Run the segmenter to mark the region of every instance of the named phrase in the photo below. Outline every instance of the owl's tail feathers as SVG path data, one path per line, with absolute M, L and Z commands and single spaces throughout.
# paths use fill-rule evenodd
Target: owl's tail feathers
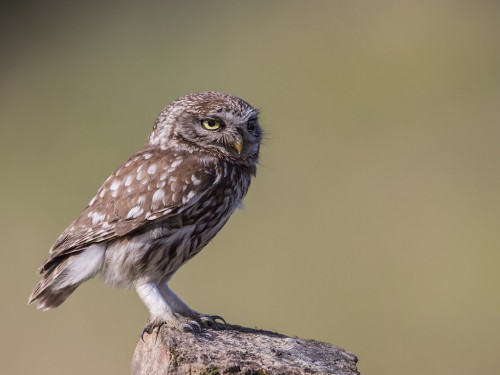
M 30 304 L 37 301 L 37 308 L 47 310 L 58 306 L 76 289 L 79 284 L 75 284 L 65 285 L 66 271 L 69 264 L 73 262 L 74 257 L 70 256 L 58 262 L 46 270 L 43 277 L 33 290 L 29 298 L 28 304 Z
M 43 277 L 33 290 L 29 298 L 28 305 L 37 301 L 37 308 L 41 309 L 45 311 L 57 307 L 64 302 L 75 289 L 83 282 L 95 276 L 101 269 L 104 259 L 104 253 L 105 247 L 97 245 L 93 245 L 79 253 L 71 254 L 50 260 L 44 264 L 50 264 L 47 268 L 42 267 Z

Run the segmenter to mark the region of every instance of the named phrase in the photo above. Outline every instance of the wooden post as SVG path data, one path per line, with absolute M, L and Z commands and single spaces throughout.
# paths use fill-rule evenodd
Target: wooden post
M 357 360 L 356 356 L 330 344 L 287 336 L 276 333 L 237 326 L 228 325 L 220 329 L 205 329 L 198 333 L 183 332 L 163 325 L 158 333 L 144 334 L 144 341 L 140 338 L 136 347 L 132 362 L 132 375 L 167 375 L 188 374 L 211 375 L 234 374 L 250 375 L 279 374 L 295 375 L 302 374 L 321 374 L 352 375 L 359 374 L 356 366 Z

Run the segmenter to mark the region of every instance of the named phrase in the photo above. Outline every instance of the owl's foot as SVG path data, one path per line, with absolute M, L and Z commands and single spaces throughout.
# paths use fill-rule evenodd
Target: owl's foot
M 217 315 L 200 314 L 185 304 L 165 283 L 159 286 L 151 281 L 146 283 L 137 283 L 136 290 L 148 307 L 151 313 L 151 317 L 148 323 L 144 328 L 141 335 L 143 338 L 145 333 L 152 334 L 157 327 L 157 337 L 161 326 L 166 325 L 181 331 L 197 333 L 201 332 L 203 328 L 219 329 L 227 324 L 223 318 Z
M 201 314 L 197 312 L 191 310 L 189 314 L 183 315 L 177 314 L 177 318 L 179 319 L 180 323 L 179 328 L 186 332 L 190 332 L 197 333 L 201 332 L 203 328 L 218 329 L 226 325 L 226 321 L 220 316 L 214 315 Z
M 157 338 L 161 328 L 164 325 L 174 328 L 184 332 L 200 333 L 203 328 L 218 329 L 226 325 L 226 321 L 221 316 L 215 315 L 207 315 L 198 313 L 193 311 L 187 317 L 179 314 L 175 314 L 175 319 L 170 319 L 167 321 L 159 319 L 150 319 L 141 332 L 141 338 L 144 342 L 144 334 L 153 334 L 156 330 L 156 338 Z
M 213 315 L 201 314 L 192 309 L 185 303 L 170 289 L 166 283 L 161 286 L 160 290 L 163 297 L 171 310 L 178 319 L 187 319 L 189 324 L 195 328 L 190 331 L 199 331 L 203 327 L 218 329 L 222 325 L 226 325 L 225 319 L 217 315 Z
M 195 320 L 189 318 L 176 316 L 174 319 L 170 319 L 166 321 L 159 319 L 150 319 L 143 329 L 141 333 L 141 338 L 144 342 L 144 335 L 146 334 L 150 335 L 156 332 L 156 338 L 157 340 L 161 327 L 165 325 L 168 327 L 174 328 L 184 332 L 191 332 L 196 333 L 201 332 L 202 329 L 200 324 Z

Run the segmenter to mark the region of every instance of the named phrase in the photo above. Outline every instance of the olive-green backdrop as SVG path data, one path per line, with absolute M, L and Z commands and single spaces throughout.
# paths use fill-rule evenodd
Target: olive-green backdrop
M 0 223 L 1 233 L 0 372 L 4 374 L 125 374 L 147 313 L 135 292 L 108 289 L 98 279 L 85 284 L 58 309 L 44 314 L 25 303 L 38 278 L 35 272 L 60 232 L 78 215 L 107 176 L 145 142 L 157 113 L 173 99 L 192 91 L 219 90 L 238 95 L 261 109 L 261 122 L 266 132 L 260 169 L 245 202 L 246 208 L 237 212 L 213 242 L 173 278 L 173 289 L 197 310 L 224 316 L 227 321 L 335 343 L 360 356 L 359 369 L 365 374 L 500 374 L 500 271 L 500 2 L 488 1 L 119 1 L 31 1 L 2 6 L 0 14 Z

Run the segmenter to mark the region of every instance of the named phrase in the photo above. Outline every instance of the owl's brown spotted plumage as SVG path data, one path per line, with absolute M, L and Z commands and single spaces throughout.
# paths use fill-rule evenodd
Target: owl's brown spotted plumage
M 115 286 L 134 287 L 150 311 L 151 321 L 172 323 L 182 320 L 211 321 L 210 317 L 202 315 L 192 310 L 169 289 L 167 283 L 180 266 L 200 251 L 218 232 L 241 202 L 255 173 L 261 138 L 257 110 L 239 98 L 219 92 L 206 92 L 185 96 L 173 102 L 160 113 L 148 141 L 142 149 L 131 157 L 106 180 L 84 211 L 61 235 L 51 249 L 49 258 L 40 268 L 43 277 L 31 294 L 29 302 L 37 302 L 39 308 L 50 309 L 58 306 L 83 282 L 99 274 L 103 276 L 106 283 Z

